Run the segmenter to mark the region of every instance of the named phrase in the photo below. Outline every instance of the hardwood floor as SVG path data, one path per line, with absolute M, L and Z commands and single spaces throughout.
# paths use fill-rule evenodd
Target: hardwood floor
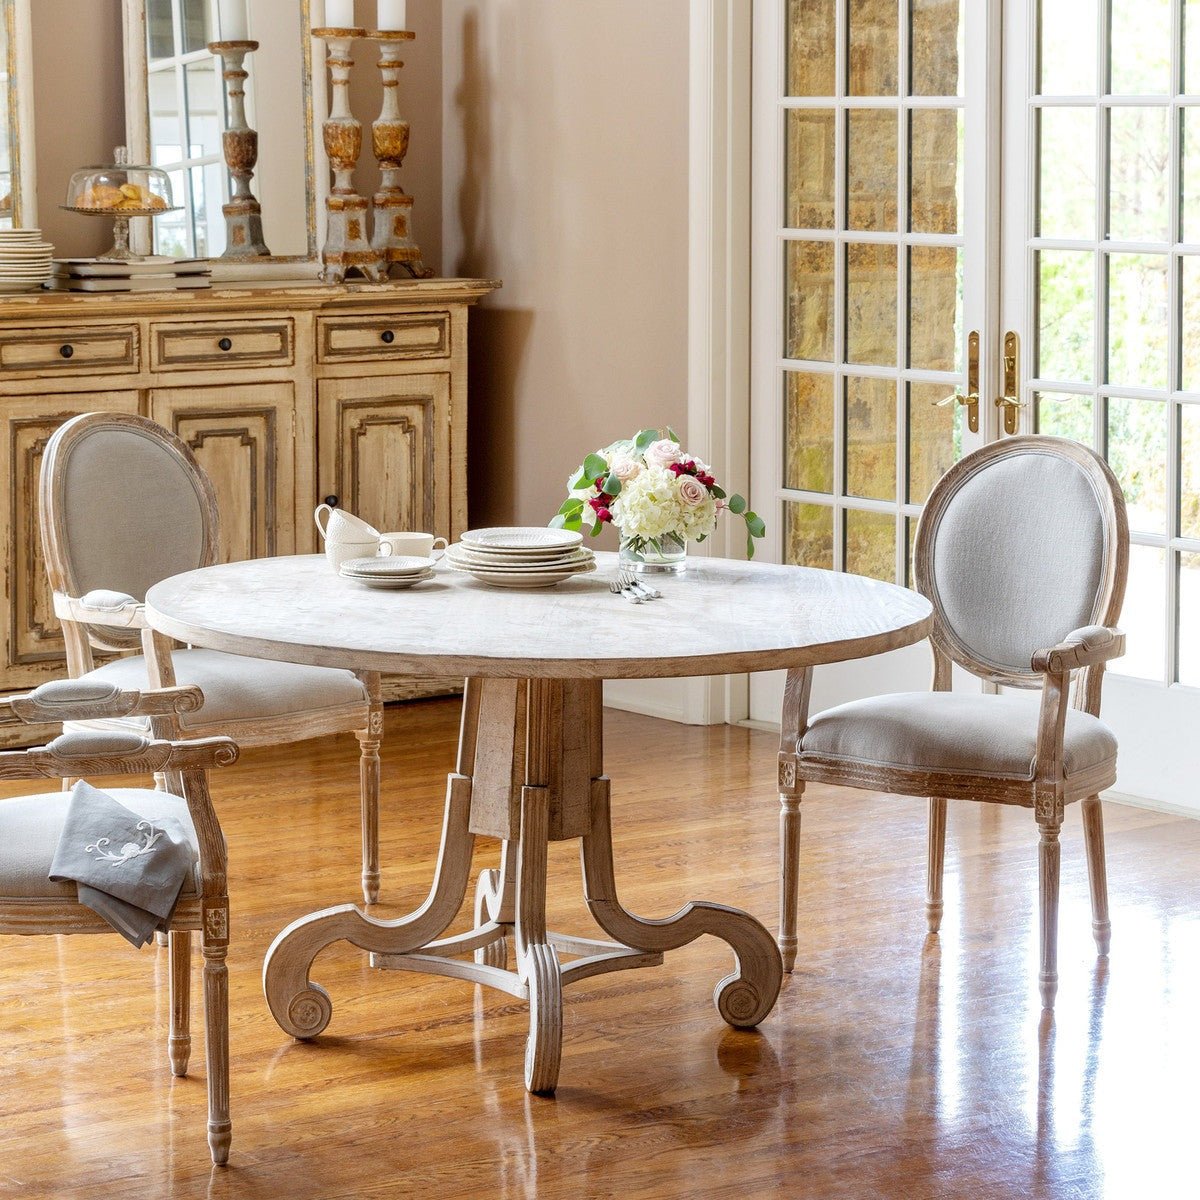
M 189 1079 L 172 1080 L 167 1066 L 167 953 L 107 938 L 0 938 L 0 1196 L 305 1198 L 374 1197 L 905 1197 L 1179 1197 L 1196 1195 L 1194 1142 L 1200 1060 L 1200 823 L 1106 804 L 1114 935 L 1110 966 L 1093 953 L 1079 813 L 1070 812 L 1063 837 L 1060 988 L 1054 1025 L 1041 1026 L 1036 979 L 1036 828 L 1029 812 L 951 805 L 942 935 L 924 938 L 925 803 L 812 786 L 804 799 L 798 968 L 759 1034 L 735 1033 L 717 1018 L 710 991 L 731 964 L 726 946 L 708 939 L 667 957 L 664 967 L 586 981 L 569 990 L 561 1081 L 555 1100 L 528 1097 L 520 1078 L 527 1020 L 519 1002 L 457 981 L 370 970 L 354 950 L 335 946 L 313 971 L 335 1000 L 330 1031 L 314 1044 L 291 1043 L 271 1020 L 261 993 L 261 958 L 274 935 L 301 911 L 358 897 L 357 744 L 349 738 L 251 753 L 212 782 L 230 847 L 233 1154 L 228 1169 L 211 1169 L 205 1138 L 203 1056 L 197 1036 Z M 776 890 L 775 742 L 769 735 L 735 728 L 695 729 L 609 712 L 607 762 L 613 781 L 618 880 L 629 908 L 654 917 L 697 897 L 743 906 L 775 928 Z M 457 724 L 453 700 L 389 709 L 384 747 L 383 916 L 407 913 L 426 895 Z M 557 928 L 589 934 L 573 843 L 551 847 L 550 886 Z M 496 865 L 495 843 L 481 844 L 477 866 Z

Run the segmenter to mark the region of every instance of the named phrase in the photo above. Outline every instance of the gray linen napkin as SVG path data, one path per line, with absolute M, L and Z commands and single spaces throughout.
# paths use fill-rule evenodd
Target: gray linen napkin
M 158 930 L 165 930 L 187 877 L 194 869 L 198 854 L 188 830 L 175 817 L 144 818 L 109 795 L 80 780 L 73 788 L 60 840 L 50 868 L 49 879 L 55 882 L 76 881 L 79 901 L 93 910 L 136 947 L 144 946 Z

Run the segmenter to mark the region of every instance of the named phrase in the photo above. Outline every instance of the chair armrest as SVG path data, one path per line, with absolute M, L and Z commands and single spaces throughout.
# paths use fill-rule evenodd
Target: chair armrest
M 193 685 L 142 692 L 124 691 L 106 680 L 52 680 L 25 695 L 0 701 L 0 724 L 15 724 L 14 717 L 25 723 L 52 723 L 121 718 L 131 716 L 160 716 L 196 712 L 203 706 L 202 690 Z
M 20 751 L 0 752 L 0 779 L 67 778 L 107 775 L 143 775 L 164 772 L 188 772 L 228 765 L 238 760 L 239 748 L 232 739 L 221 737 L 179 742 L 151 739 L 136 733 L 96 731 L 65 733 L 44 746 Z
M 73 597 L 56 591 L 53 596 L 53 604 L 55 615 L 64 620 L 116 628 L 147 628 L 144 603 L 127 594 L 104 590 L 94 590 L 81 597 Z
M 1043 674 L 1063 674 L 1085 667 L 1099 664 L 1122 656 L 1125 652 L 1126 637 L 1120 629 L 1096 625 L 1092 625 L 1073 631 L 1058 645 L 1038 651 L 1032 657 L 1032 669 Z

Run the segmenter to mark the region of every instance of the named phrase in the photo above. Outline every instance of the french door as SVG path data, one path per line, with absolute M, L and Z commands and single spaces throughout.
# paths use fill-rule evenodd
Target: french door
M 1033 430 L 1079 438 L 1106 455 L 1127 491 L 1134 541 L 1125 618 L 1130 650 L 1106 688 L 1106 714 L 1123 742 L 1120 791 L 1195 807 L 1193 731 L 1200 728 L 1200 203 L 1200 0 L 968 0 L 766 0 L 755 5 L 753 485 L 756 505 L 771 514 L 769 553 L 781 561 L 841 569 L 908 584 L 915 521 L 934 481 L 962 454 L 992 438 Z M 928 651 L 915 647 L 884 659 L 818 671 L 816 706 L 874 692 L 923 688 L 928 684 Z M 751 682 L 751 718 L 778 720 L 780 681 L 767 675 Z M 977 409 L 948 398 L 979 396 Z

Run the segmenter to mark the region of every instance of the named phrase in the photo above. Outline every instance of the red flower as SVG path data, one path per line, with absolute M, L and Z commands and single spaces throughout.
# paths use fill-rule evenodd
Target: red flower
M 613 519 L 610 510 L 606 507 L 600 506 L 595 509 L 598 520 L 603 523 L 610 523 Z

